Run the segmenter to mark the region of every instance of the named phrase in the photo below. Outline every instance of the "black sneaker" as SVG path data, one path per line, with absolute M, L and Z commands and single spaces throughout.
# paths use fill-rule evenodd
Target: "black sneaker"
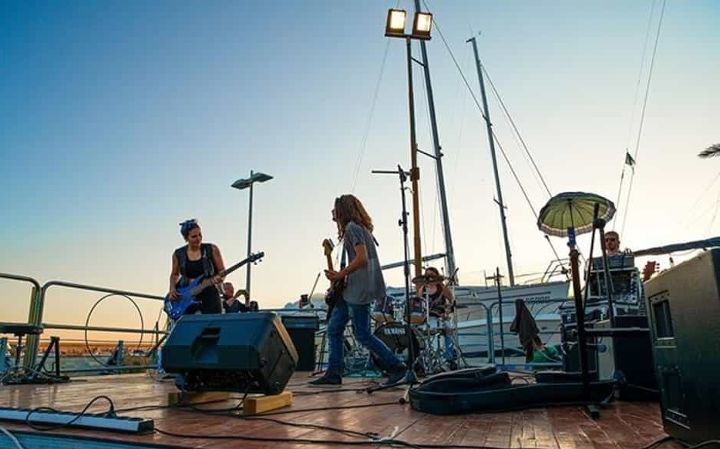
M 309 382 L 309 384 L 314 385 L 342 385 L 342 377 L 336 374 L 330 374 L 326 373 L 326 374 L 319 378 Z
M 406 365 L 403 363 L 391 369 L 388 373 L 388 378 L 384 385 L 390 385 L 398 383 L 404 379 L 407 369 Z

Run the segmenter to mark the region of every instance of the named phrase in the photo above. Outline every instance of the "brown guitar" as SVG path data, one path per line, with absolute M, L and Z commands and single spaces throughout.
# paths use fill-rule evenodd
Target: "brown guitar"
M 325 301 L 328 308 L 327 319 L 329 319 L 335 305 L 342 296 L 342 292 L 344 285 L 344 280 L 339 280 L 337 281 L 331 281 L 331 284 L 325 295 Z M 322 243 L 323 251 L 326 258 L 327 268 L 330 271 L 334 271 L 332 259 L 331 257 L 334 245 L 331 239 L 324 239 Z

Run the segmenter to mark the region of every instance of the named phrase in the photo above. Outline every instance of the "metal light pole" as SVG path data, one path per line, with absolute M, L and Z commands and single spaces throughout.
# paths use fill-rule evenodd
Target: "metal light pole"
M 247 254 L 248 258 L 251 254 L 252 248 L 251 244 L 252 240 L 252 222 L 253 200 L 253 185 L 257 182 L 265 182 L 274 178 L 272 176 L 259 172 L 254 172 L 251 170 L 249 178 L 239 179 L 232 184 L 232 187 L 241 190 L 249 188 L 249 202 L 248 225 L 248 233 Z M 252 264 L 248 262 L 246 272 L 246 282 L 247 300 L 249 301 L 251 297 L 251 268 Z
M 406 40 L 407 66 L 408 76 L 408 99 L 409 113 L 410 133 L 411 167 L 410 175 L 412 192 L 413 218 L 414 258 L 414 265 L 415 271 L 414 276 L 420 276 L 422 273 L 422 258 L 420 230 L 419 186 L 418 188 L 420 175 L 417 161 L 418 153 L 416 133 L 414 98 L 412 68 L 412 57 L 411 38 L 407 35 Z
M 444 172 L 442 162 L 443 155 L 441 149 L 435 111 L 435 106 L 430 74 L 429 64 L 427 54 L 426 44 L 424 40 L 420 40 L 420 44 L 422 60 L 421 64 L 424 72 L 428 106 L 434 148 L 439 195 L 440 195 L 441 215 L 443 227 L 443 233 L 445 241 L 446 265 L 448 276 L 454 276 L 456 269 L 454 247 L 453 247 L 445 186 Z M 420 0 L 415 0 L 415 10 L 420 12 Z
M 412 67 L 413 61 L 411 43 L 411 39 L 429 40 L 432 23 L 432 14 L 416 11 L 411 34 L 405 34 L 405 21 L 407 13 L 403 10 L 389 9 L 387 18 L 385 36 L 390 37 L 398 37 L 406 40 L 407 65 L 408 77 L 408 96 L 410 129 L 411 165 L 410 176 L 412 189 L 414 250 L 414 258 L 415 276 L 422 275 L 422 257 L 420 231 L 419 190 L 418 186 L 419 176 L 419 168 L 417 164 L 417 155 L 418 151 L 416 137 Z

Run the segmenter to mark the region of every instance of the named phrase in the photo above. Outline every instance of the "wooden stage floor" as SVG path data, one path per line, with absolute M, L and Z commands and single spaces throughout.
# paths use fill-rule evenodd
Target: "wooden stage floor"
M 412 410 L 409 405 L 398 403 L 405 390 L 398 388 L 369 394 L 355 391 L 373 384 L 373 380 L 346 378 L 342 387 L 310 387 L 308 373 L 295 373 L 287 388 L 294 393 L 294 405 L 253 419 L 232 416 L 226 411 L 240 404 L 241 394 L 233 394 L 228 401 L 201 405 L 195 408 L 166 408 L 168 393 L 176 390 L 172 382 L 158 382 L 146 374 L 79 378 L 67 384 L 43 385 L 0 386 L 0 406 L 23 408 L 50 407 L 64 411 L 80 412 L 95 396 L 106 395 L 111 398 L 119 415 L 154 419 L 157 431 L 151 434 L 139 435 L 66 428 L 47 433 L 77 436 L 120 442 L 194 448 L 285 448 L 389 447 L 372 441 L 370 436 L 389 437 L 416 445 L 435 445 L 457 447 L 638 449 L 664 437 L 658 403 L 617 402 L 602 409 L 599 420 L 588 419 L 580 407 L 559 407 L 532 409 L 518 412 L 448 416 L 435 416 Z M 34 432 L 23 424 L 0 422 L 2 426 L 12 431 Z M 89 412 L 107 411 L 107 402 L 99 401 Z M 662 445 L 662 449 L 681 447 L 675 443 L 669 442 Z

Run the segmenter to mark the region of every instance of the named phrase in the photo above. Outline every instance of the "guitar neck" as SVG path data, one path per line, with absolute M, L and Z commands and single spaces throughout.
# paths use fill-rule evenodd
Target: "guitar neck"
M 228 275 L 245 265 L 249 262 L 250 258 L 248 258 L 226 269 L 219 273 L 220 276 L 224 277 Z
M 327 266 L 329 271 L 334 271 L 332 259 L 330 254 L 326 254 L 326 258 Z
M 264 257 L 264 252 L 254 254 L 249 257 L 226 269 L 218 273 L 219 276 L 224 277 L 250 262 L 256 261 Z M 213 284 L 212 278 L 206 278 L 195 288 L 192 291 L 193 297 L 199 293 L 206 288 Z

